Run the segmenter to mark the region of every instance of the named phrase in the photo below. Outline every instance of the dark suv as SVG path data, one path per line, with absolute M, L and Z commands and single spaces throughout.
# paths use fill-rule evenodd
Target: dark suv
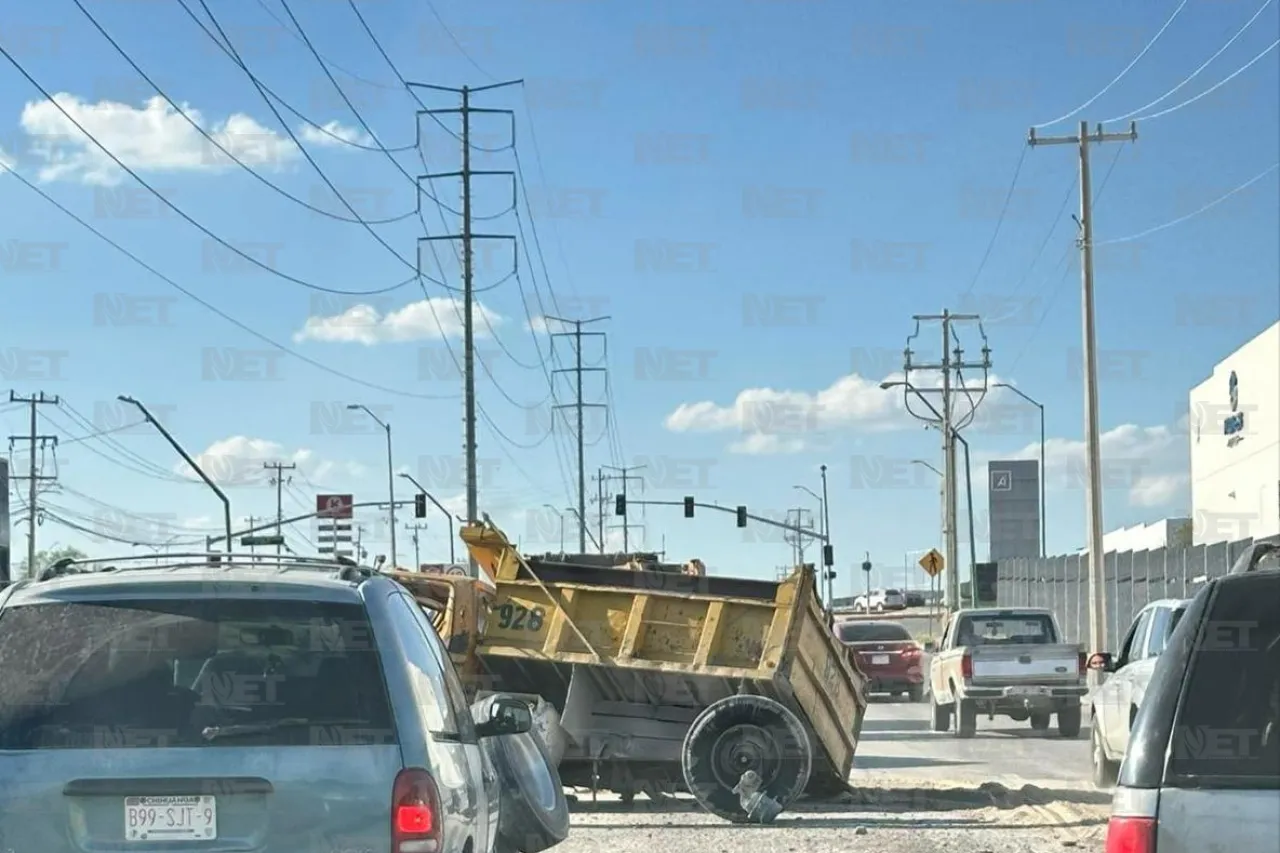
M 1258 543 L 1248 548 L 1230 574 L 1209 581 L 1190 604 L 1157 663 L 1147 693 L 1135 719 L 1114 795 L 1106 853 L 1203 853 L 1220 850 L 1253 853 L 1280 853 L 1280 544 Z

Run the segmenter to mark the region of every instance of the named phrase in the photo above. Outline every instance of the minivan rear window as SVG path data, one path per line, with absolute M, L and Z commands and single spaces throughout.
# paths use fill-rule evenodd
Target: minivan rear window
M 1280 787 L 1280 606 L 1280 576 L 1271 574 L 1222 580 L 1197 645 L 1191 657 L 1181 706 L 1175 718 L 1167 775 L 1171 784 L 1192 787 L 1235 787 L 1241 784 Z
M 365 745 L 396 742 L 387 692 L 366 611 L 362 605 L 270 599 L 200 599 L 181 600 L 124 600 L 33 604 L 7 608 L 0 615 L 0 749 L 10 750 L 257 746 Z

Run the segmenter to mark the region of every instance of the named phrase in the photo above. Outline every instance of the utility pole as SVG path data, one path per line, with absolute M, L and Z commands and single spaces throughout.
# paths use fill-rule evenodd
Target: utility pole
M 605 337 L 605 332 L 584 333 L 581 327 L 585 324 L 609 320 L 608 316 L 598 317 L 585 320 L 571 320 L 548 315 L 546 319 L 574 327 L 574 332 L 553 333 L 551 337 L 573 337 L 575 341 L 575 367 L 554 370 L 553 374 L 574 373 L 576 378 L 576 398 L 574 403 L 553 406 L 554 410 L 576 408 L 578 481 L 579 553 L 586 553 L 586 543 L 585 454 L 584 413 L 585 408 L 606 408 L 605 404 L 585 403 L 583 397 L 583 374 L 587 372 L 604 372 L 606 367 L 583 367 L 582 337 Z
M 284 484 L 292 482 L 292 476 L 286 478 L 281 474 L 285 470 L 296 470 L 296 464 L 291 463 L 287 465 L 279 462 L 263 463 L 263 469 L 274 470 L 275 474 L 268 482 L 276 486 L 277 495 L 276 536 L 283 537 L 282 525 L 283 521 L 282 506 L 282 489 Z M 283 538 L 277 546 L 277 556 L 281 555 Z
M 939 427 L 943 437 L 943 530 L 946 579 L 946 604 L 952 610 L 960 608 L 959 552 L 957 514 L 957 479 L 956 434 L 973 420 L 978 406 L 987 393 L 991 365 L 990 352 L 980 316 L 976 314 L 956 314 L 945 309 L 940 315 L 914 315 L 916 330 L 908 339 L 904 354 L 904 381 L 880 383 L 882 388 L 904 386 L 908 402 L 911 394 L 918 396 L 933 410 L 930 416 L 919 415 L 906 403 L 907 411 L 918 419 Z M 911 342 L 919 335 L 921 322 L 941 322 L 941 357 L 938 363 L 913 364 Z M 975 322 L 983 342 L 981 361 L 966 361 L 953 328 L 954 323 Z M 941 372 L 941 387 L 923 386 L 910 381 L 913 371 Z M 970 387 L 964 377 L 964 370 L 982 370 L 982 387 Z M 970 401 L 971 409 L 956 421 L 955 404 L 957 396 Z M 924 395 L 942 394 L 941 409 L 932 406 Z
M 511 235 L 477 234 L 472 229 L 472 177 L 480 175 L 503 175 L 515 180 L 515 174 L 509 171 L 472 170 L 471 165 L 471 117 L 472 113 L 501 114 L 510 116 L 514 128 L 514 113 L 509 110 L 481 109 L 471 106 L 471 95 L 522 83 L 521 79 L 485 86 L 456 88 L 420 83 L 406 83 L 410 87 L 450 93 L 460 96 L 460 108 L 424 110 L 418 111 L 417 118 L 419 137 L 422 115 L 459 114 L 461 118 L 461 171 L 424 175 L 419 180 L 431 181 L 438 178 L 460 178 L 462 186 L 461 233 L 421 237 L 419 241 L 447 240 L 463 242 L 461 252 L 464 336 L 464 450 L 466 461 L 466 510 L 468 523 L 475 523 L 478 517 L 475 372 L 474 324 L 474 264 L 473 241 L 477 239 L 515 240 Z M 473 557 L 469 557 L 470 575 L 478 578 L 478 567 Z M 419 210 L 422 194 L 420 190 L 418 200 Z
M 605 465 L 600 468 L 604 470 L 617 471 L 618 475 L 604 475 L 603 482 L 621 481 L 621 493 L 625 505 L 628 499 L 628 481 L 639 481 L 643 487 L 643 477 L 631 474 L 630 472 L 642 470 L 648 466 L 643 465 L 622 467 Z M 623 551 L 629 554 L 629 529 L 633 527 L 639 527 L 643 529 L 643 525 L 635 525 L 629 524 L 624 515 L 624 523 L 620 525 L 613 525 L 614 528 L 621 527 L 623 534 Z M 600 543 L 603 549 L 603 536 Z
M 600 554 L 605 554 L 605 526 L 604 522 L 605 514 L 604 482 L 605 478 L 602 469 L 598 469 L 596 477 L 597 487 L 597 521 L 598 531 L 597 542 Z
M 1092 200 L 1088 144 L 1115 141 L 1137 141 L 1137 123 L 1132 121 L 1126 133 L 1104 133 L 1099 123 L 1095 134 L 1090 134 L 1087 121 L 1081 121 L 1077 136 L 1037 137 L 1034 127 L 1029 131 L 1028 142 L 1031 146 L 1063 144 L 1077 145 L 1078 150 L 1080 201 L 1078 245 L 1081 253 L 1083 361 L 1087 472 L 1086 500 L 1089 535 L 1089 582 L 1090 650 L 1098 652 L 1104 643 L 1106 618 L 1105 601 L 1102 594 L 1104 567 L 1099 415 L 1098 410 L 1096 342 L 1093 263 Z M 1090 678 L 1095 685 L 1099 676 L 1091 669 Z
M 421 523 L 416 523 L 412 524 L 406 524 L 406 529 L 411 531 L 415 557 L 414 567 L 414 571 L 421 571 L 420 546 L 420 531 L 424 531 L 428 529 L 428 525 Z
M 38 484 L 42 481 L 56 480 L 56 476 L 38 475 L 37 450 L 42 450 L 50 444 L 56 448 L 57 436 L 38 434 L 37 409 L 38 405 L 59 405 L 59 396 L 47 396 L 41 391 L 36 395 L 28 397 L 21 397 L 10 391 L 9 403 L 27 403 L 30 407 L 29 435 L 23 436 L 9 436 L 10 449 L 16 441 L 28 441 L 29 459 L 29 471 L 26 477 L 12 476 L 14 480 L 28 479 L 28 549 L 27 572 L 28 577 L 35 577 L 37 509 L 37 494 Z
M 806 541 L 806 536 L 798 532 L 794 533 L 784 532 L 784 540 L 789 542 L 792 546 L 793 567 L 803 566 Z M 811 510 L 804 508 L 793 508 L 787 512 L 787 523 L 791 524 L 790 520 L 794 514 L 795 520 L 794 525 L 798 528 L 814 528 Z M 810 517 L 806 524 L 805 517 L 807 513 Z

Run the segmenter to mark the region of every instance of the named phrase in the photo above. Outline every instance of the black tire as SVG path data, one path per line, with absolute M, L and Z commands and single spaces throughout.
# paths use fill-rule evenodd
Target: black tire
M 1037 731 L 1047 731 L 1052 723 L 1052 715 L 1049 713 L 1034 713 L 1030 715 L 1030 723 L 1032 728 Z
M 977 715 L 977 706 L 972 700 L 961 700 L 958 702 L 956 735 L 960 738 L 972 738 L 976 735 Z
M 501 853 L 539 853 L 564 841 L 569 834 L 570 822 L 568 803 L 559 774 L 540 739 L 532 731 L 520 734 L 485 738 L 479 742 L 494 766 L 502 793 L 502 799 L 496 848 Z M 488 697 L 472 705 L 473 716 L 477 721 L 488 719 L 489 705 L 496 697 Z
M 1109 759 L 1103 747 L 1101 731 L 1097 723 L 1096 715 L 1094 715 L 1094 723 L 1092 727 L 1091 744 L 1092 782 L 1098 789 L 1108 789 L 1114 787 L 1118 778 L 1119 764 Z
M 755 770 L 762 778 L 761 791 L 784 809 L 806 789 L 813 767 L 813 752 L 808 734 L 795 714 L 775 700 L 756 695 L 736 695 L 719 700 L 708 707 L 695 719 L 685 738 L 682 751 L 682 768 L 687 789 L 706 810 L 731 822 L 747 823 L 750 819 L 734 789 L 744 771 Z
M 1060 735 L 1065 738 L 1073 739 L 1079 737 L 1082 726 L 1082 708 L 1077 702 L 1058 710 L 1058 727 Z
M 947 705 L 939 705 L 935 697 L 931 697 L 931 731 L 940 733 L 949 731 L 951 724 L 952 707 Z
M 924 697 L 924 685 L 922 684 L 912 685 L 908 693 L 909 701 L 913 703 L 919 703 L 923 701 Z

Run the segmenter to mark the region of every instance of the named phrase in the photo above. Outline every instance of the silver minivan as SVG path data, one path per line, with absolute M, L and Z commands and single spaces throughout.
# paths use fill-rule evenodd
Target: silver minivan
M 1156 665 L 1150 685 L 1135 720 L 1114 795 L 1106 843 L 1106 853 L 1205 853 L 1209 851 L 1280 853 L 1280 543 L 1254 543 L 1228 575 L 1210 580 L 1191 602 Z
M 481 738 L 529 731 L 532 716 L 526 704 L 506 696 L 488 704 L 490 718 L 476 724 L 448 655 L 421 609 L 399 584 L 373 571 L 317 560 L 209 565 L 207 555 L 153 565 L 118 565 L 95 571 L 65 564 L 0 591 L 0 851 L 62 852 L 176 850 L 275 853 L 358 851 L 405 853 L 489 853 L 497 843 L 501 781 Z

